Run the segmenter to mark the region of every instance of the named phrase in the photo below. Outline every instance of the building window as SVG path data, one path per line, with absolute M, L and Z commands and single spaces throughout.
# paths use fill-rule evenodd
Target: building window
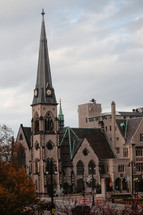
M 47 149 L 50 150 L 54 149 L 53 148 L 53 145 L 51 141 L 48 141 L 47 145 Z
M 105 128 L 107 133 L 107 126 Z
M 95 174 L 96 173 L 95 168 L 95 163 L 91 160 L 88 165 L 88 174 Z
M 143 169 L 143 163 L 136 163 L 136 171 L 141 171 L 142 173 Z
M 119 154 L 120 154 L 120 148 L 118 147 L 116 147 L 116 153 Z
M 143 153 L 142 147 L 137 147 L 136 150 L 136 156 L 142 156 L 143 155 L 142 151 Z
M 93 122 L 94 120 L 94 118 L 89 118 L 89 122 Z
M 89 155 L 87 154 L 89 153 L 87 149 L 85 148 L 83 151 L 83 155 L 85 156 Z
M 116 137 L 116 141 L 119 141 L 119 137 Z
M 35 121 L 35 133 L 39 132 L 39 120 L 38 117 Z
M 140 136 L 140 141 L 143 142 L 143 133 L 141 133 Z
M 53 127 L 54 127 L 53 121 L 49 113 L 48 114 L 46 117 L 45 122 L 45 130 L 46 132 L 50 132 L 53 131 Z
M 23 137 L 21 133 L 19 139 L 19 140 L 23 140 Z
M 123 148 L 123 157 L 128 157 L 128 148 Z
M 81 160 L 79 161 L 78 162 L 76 166 L 77 168 L 77 175 L 83 175 L 84 173 L 84 166 L 82 161 Z
M 38 150 L 40 148 L 38 142 L 36 141 L 35 145 L 35 149 Z
M 39 164 L 38 159 L 35 159 L 35 173 L 38 173 L 39 171 Z
M 118 172 L 124 172 L 124 165 L 119 165 L 118 168 Z
M 20 147 L 17 154 L 17 158 L 19 166 L 19 167 L 23 168 L 22 167 L 26 168 L 26 155 L 25 150 L 23 146 L 20 146 Z
M 111 132 L 112 128 L 110 125 L 110 130 Z

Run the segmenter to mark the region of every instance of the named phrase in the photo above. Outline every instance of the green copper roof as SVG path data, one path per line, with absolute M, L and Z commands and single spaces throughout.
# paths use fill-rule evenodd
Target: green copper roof
M 74 158 L 73 157 L 75 148 L 76 140 L 79 141 L 80 139 L 79 138 L 75 133 L 70 127 L 67 127 L 65 131 L 64 135 L 60 143 L 60 147 L 63 143 L 65 138 L 66 138 L 66 134 L 68 136 L 68 140 L 70 151 L 70 159 Z M 73 138 L 71 138 L 71 135 L 75 137 Z

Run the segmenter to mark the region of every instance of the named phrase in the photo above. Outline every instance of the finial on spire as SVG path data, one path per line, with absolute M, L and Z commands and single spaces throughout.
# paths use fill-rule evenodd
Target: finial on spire
M 41 13 L 44 18 L 45 13 L 43 8 L 42 11 L 42 13 Z

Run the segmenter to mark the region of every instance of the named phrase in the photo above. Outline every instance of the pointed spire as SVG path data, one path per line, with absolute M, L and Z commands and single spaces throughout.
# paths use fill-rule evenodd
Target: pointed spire
M 58 117 L 59 121 L 59 128 L 63 128 L 64 126 L 64 116 L 62 111 L 61 100 L 60 98 L 59 105 L 59 113 Z
M 42 11 L 42 18 L 41 33 L 40 38 L 39 55 L 37 73 L 37 77 L 36 84 L 34 92 L 33 104 L 31 105 L 42 104 L 50 104 L 57 105 L 54 89 L 52 85 L 52 81 L 51 74 L 49 57 L 48 52 L 47 42 L 45 24 L 44 17 L 45 13 L 43 8 Z

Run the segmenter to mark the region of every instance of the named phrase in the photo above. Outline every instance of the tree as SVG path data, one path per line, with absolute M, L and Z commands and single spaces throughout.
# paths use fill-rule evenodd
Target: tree
M 42 207 L 43 205 L 42 203 L 36 194 L 35 190 L 35 186 L 31 178 L 29 178 L 24 167 L 20 167 L 23 166 L 19 161 L 23 146 L 17 143 L 14 143 L 14 138 L 12 138 L 12 130 L 8 128 L 8 127 L 4 125 L 5 126 L 0 126 L 0 214 L 9 215 L 35 214 L 33 213 L 36 211 L 42 211 Z
M 35 190 L 35 186 L 31 178 L 28 178 L 26 171 L 24 168 L 15 169 L 10 161 L 10 163 L 9 163 L 0 161 L 0 213 L 3 214 L 7 215 L 24 214 L 32 214 L 36 211 L 38 210 L 40 211 L 42 207 L 42 205 L 36 194 Z
M 0 157 L 3 161 L 7 161 L 8 162 L 11 156 L 12 148 L 13 144 L 12 143 L 14 142 L 14 138 L 13 137 L 14 133 L 12 129 L 8 127 L 4 124 L 2 125 L 0 125 Z

